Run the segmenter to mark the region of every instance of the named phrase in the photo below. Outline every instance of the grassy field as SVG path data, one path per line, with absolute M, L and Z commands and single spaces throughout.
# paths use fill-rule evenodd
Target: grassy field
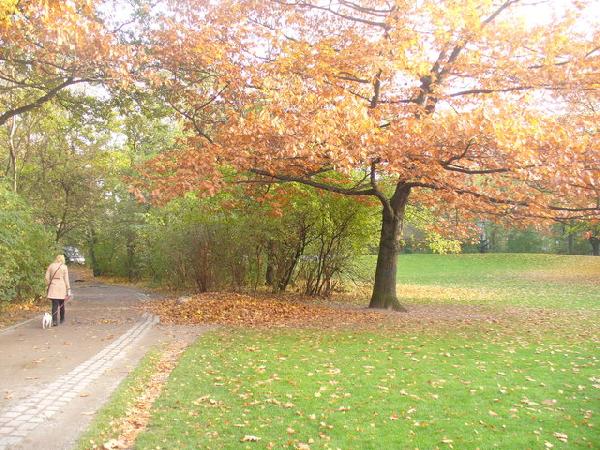
M 499 448 L 503 449 L 598 448 L 600 441 L 600 355 L 598 348 L 600 258 L 535 255 L 401 255 L 399 273 L 405 303 L 412 305 L 419 314 L 412 320 L 381 328 L 244 330 L 224 328 L 204 336 L 185 353 L 155 405 L 148 428 L 137 438 L 136 449 L 226 449 L 235 448 L 364 449 Z M 427 319 L 428 307 L 439 315 L 439 305 L 456 305 L 468 312 L 466 319 L 447 323 Z M 480 309 L 486 311 L 480 320 L 476 314 Z
M 522 340 L 489 342 L 484 334 L 419 336 L 389 335 L 381 336 L 368 333 L 325 333 L 305 330 L 300 332 L 217 332 L 203 339 L 187 352 L 172 376 L 166 391 L 155 405 L 153 422 L 137 443 L 137 448 L 303 448 L 361 449 L 432 448 L 499 448 L 512 449 L 543 448 L 546 442 L 559 448 L 591 448 L 599 442 L 598 421 L 598 354 L 592 343 L 530 343 Z M 261 438 L 258 442 L 241 443 L 246 435 Z
M 533 254 L 474 254 L 454 255 L 411 254 L 399 256 L 398 269 L 399 296 L 404 303 L 440 303 L 503 306 L 509 305 L 542 308 L 571 309 L 600 309 L 600 258 L 591 256 L 576 256 Z M 373 273 L 376 260 L 376 256 L 367 256 L 360 262 L 367 277 Z

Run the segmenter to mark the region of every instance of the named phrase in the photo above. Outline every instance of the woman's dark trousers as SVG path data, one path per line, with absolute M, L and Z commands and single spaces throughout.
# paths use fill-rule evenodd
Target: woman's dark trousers
M 59 311 L 58 311 L 60 308 L 60 323 L 63 323 L 65 319 L 64 299 L 52 299 L 52 318 L 53 326 L 59 325 L 58 324 L 58 317 Z

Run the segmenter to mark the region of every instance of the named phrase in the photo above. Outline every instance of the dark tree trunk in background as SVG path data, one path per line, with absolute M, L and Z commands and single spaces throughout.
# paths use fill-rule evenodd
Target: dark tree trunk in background
M 267 257 L 266 266 L 265 281 L 267 286 L 272 286 L 274 281 L 274 263 L 275 245 L 274 241 L 270 240 L 267 247 Z
M 97 241 L 96 232 L 93 226 L 89 229 L 88 238 L 88 245 L 89 249 L 90 263 L 92 271 L 94 277 L 102 274 L 98 267 L 95 252 L 95 245 Z
M 571 255 L 574 253 L 574 234 L 569 232 L 567 240 L 568 250 L 568 254 Z
M 300 257 L 304 252 L 307 242 L 307 228 L 303 226 L 299 231 L 299 240 L 290 259 L 286 261 L 287 265 L 283 274 L 279 279 L 275 287 L 274 292 L 279 293 L 285 292 L 292 279 L 295 269 L 298 264 Z
M 127 240 L 126 244 L 127 252 L 127 265 L 128 279 L 131 283 L 136 276 L 135 263 L 135 236 L 131 231 L 127 235 Z
M 370 308 L 391 309 L 397 311 L 407 311 L 400 304 L 397 298 L 396 286 L 397 261 L 400 248 L 399 243 L 406 204 L 410 193 L 410 187 L 399 182 L 393 195 L 389 201 L 383 201 L 383 216 L 373 292 L 369 306 Z
M 592 247 L 592 255 L 596 256 L 600 256 L 600 238 L 593 237 L 589 239 L 589 240 Z

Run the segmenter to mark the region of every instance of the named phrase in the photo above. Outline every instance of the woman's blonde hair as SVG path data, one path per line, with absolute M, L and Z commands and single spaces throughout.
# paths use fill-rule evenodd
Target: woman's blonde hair
M 61 254 L 56 256 L 55 261 L 56 263 L 65 264 L 65 259 L 64 255 Z

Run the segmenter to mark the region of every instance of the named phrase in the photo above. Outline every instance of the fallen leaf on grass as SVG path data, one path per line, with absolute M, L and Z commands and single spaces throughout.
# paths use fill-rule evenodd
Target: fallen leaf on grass
M 566 443 L 568 440 L 568 435 L 563 433 L 556 432 L 552 434 L 555 437 L 559 440 Z
M 128 447 L 121 441 L 116 439 L 110 439 L 110 440 L 106 442 L 103 444 L 103 448 L 107 450 L 120 449 L 124 449 Z
M 244 437 L 240 439 L 240 442 L 256 442 L 260 440 L 262 438 L 252 435 L 245 435 Z

